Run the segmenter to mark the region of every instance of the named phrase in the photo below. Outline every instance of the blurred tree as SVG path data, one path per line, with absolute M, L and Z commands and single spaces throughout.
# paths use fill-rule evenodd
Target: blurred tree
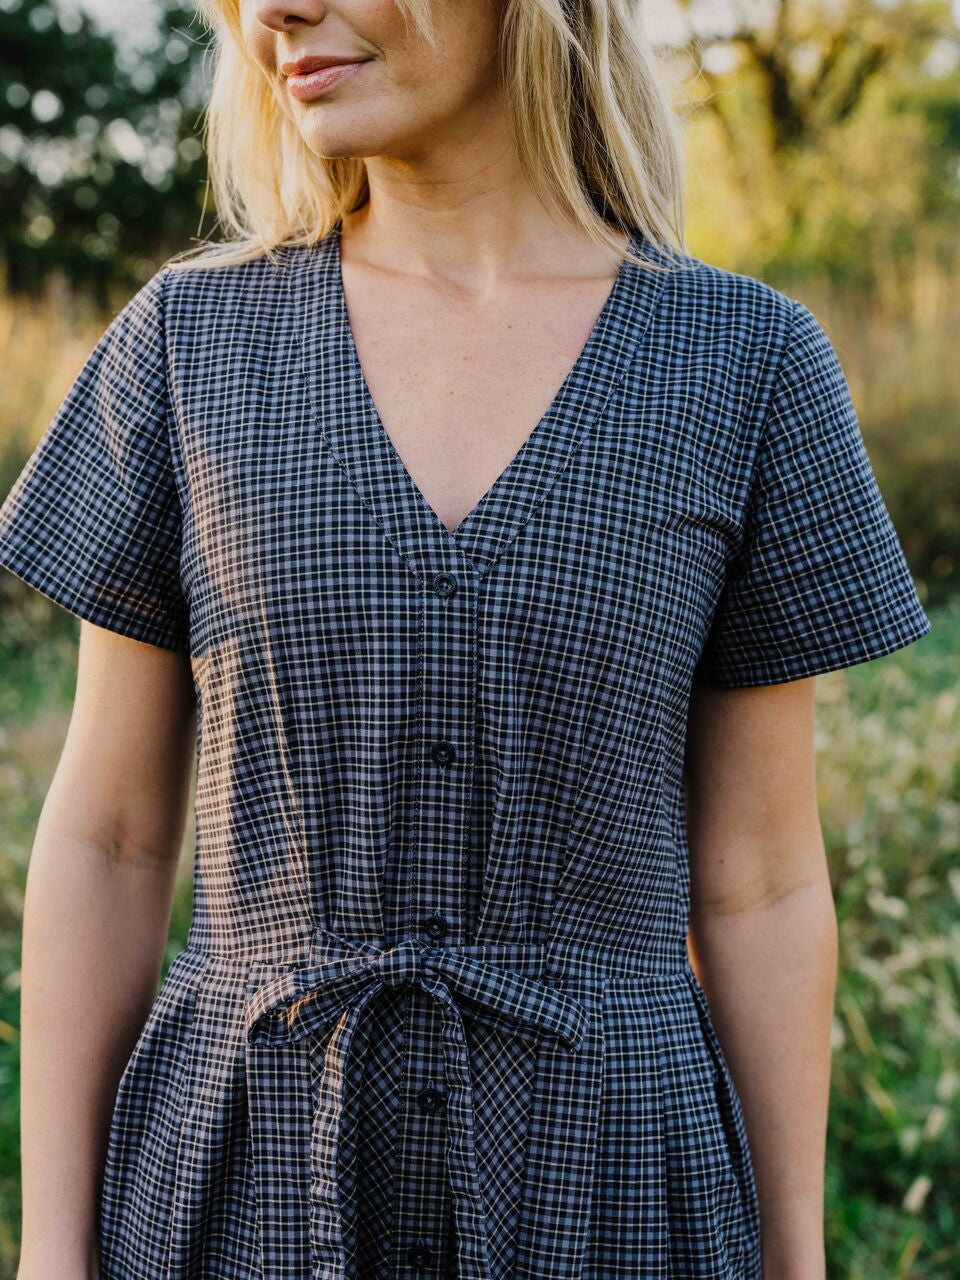
M 32 290 L 55 269 L 105 303 L 110 283 L 115 280 L 128 289 L 148 274 L 150 259 L 178 248 L 197 233 L 204 193 L 205 162 L 195 125 L 203 105 L 204 41 L 192 10 L 166 0 L 157 2 L 155 30 L 137 25 L 137 47 L 125 48 L 84 14 L 61 11 L 45 0 L 4 0 L 0 13 L 0 246 L 8 291 Z
M 689 174 L 694 190 L 691 230 L 703 253 L 781 281 L 785 286 L 818 273 L 867 293 L 874 290 L 904 314 L 917 308 L 916 284 L 929 279 L 932 263 L 948 274 L 958 247 L 956 228 L 960 204 L 960 132 L 958 124 L 960 34 L 949 0 L 774 0 L 764 4 L 720 6 L 710 0 L 679 0 L 686 26 L 674 45 L 690 109 Z
M 737 143 L 742 115 L 724 89 L 724 76 L 733 65 L 747 72 L 755 84 L 755 103 L 762 104 L 767 144 L 772 153 L 813 142 L 850 117 L 858 107 L 870 82 L 891 64 L 917 66 L 934 42 L 959 40 L 950 0 L 840 0 L 826 4 L 802 0 L 774 0 L 758 9 L 756 4 L 719 7 L 714 0 L 679 0 L 689 19 L 691 32 L 685 48 L 708 95 L 704 102 L 716 115 L 731 142 Z M 736 58 L 713 59 L 717 49 L 735 53 Z

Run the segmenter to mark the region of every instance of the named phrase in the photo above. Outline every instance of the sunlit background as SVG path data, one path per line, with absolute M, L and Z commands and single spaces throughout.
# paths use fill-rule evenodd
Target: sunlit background
M 645 2 L 643 12 L 683 120 L 687 159 L 687 249 L 716 264 L 763 278 L 807 304 L 825 325 L 842 359 L 876 473 L 934 630 L 900 653 L 818 678 L 818 785 L 841 930 L 841 972 L 835 1014 L 826 1214 L 830 1280 L 955 1280 L 960 1274 L 960 667 L 960 272 L 960 21 L 949 0 L 768 0 L 751 4 Z M 98 0 L 85 4 L 0 0 L 0 494 L 5 494 L 108 320 L 166 256 L 214 229 L 200 135 L 209 69 L 208 36 L 191 10 L 153 0 Z M 64 737 L 75 676 L 77 621 L 0 569 L 0 1277 L 15 1276 L 19 1229 L 18 1016 L 20 925 L 26 868 L 37 816 Z M 181 948 L 189 919 L 193 827 L 187 834 L 166 962 Z

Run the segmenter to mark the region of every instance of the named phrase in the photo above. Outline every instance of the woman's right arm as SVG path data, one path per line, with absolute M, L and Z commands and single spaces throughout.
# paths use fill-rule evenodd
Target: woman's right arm
M 183 653 L 140 642 L 83 621 L 75 699 L 64 747 L 41 811 L 27 874 L 21 961 L 21 1104 L 22 1232 L 18 1280 L 95 1280 L 99 1273 L 97 1218 L 106 1139 L 119 1079 L 155 998 L 168 931 L 175 878 L 185 829 L 195 745 L 196 709 L 189 658 Z

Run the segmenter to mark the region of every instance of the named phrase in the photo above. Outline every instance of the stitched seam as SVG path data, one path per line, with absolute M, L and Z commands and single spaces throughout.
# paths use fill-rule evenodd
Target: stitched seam
M 190 608 L 194 592 L 194 581 L 191 573 L 185 572 L 184 557 L 184 529 L 187 507 L 177 468 L 173 466 L 174 448 L 179 422 L 175 412 L 170 371 L 171 356 L 167 328 L 167 288 L 171 270 L 167 263 L 160 268 L 160 334 L 163 347 L 163 359 L 166 448 L 173 473 L 174 489 L 179 509 L 178 556 L 179 573 L 178 578 L 187 608 L 187 615 L 185 619 L 187 647 L 188 653 L 190 645 Z
M 380 530 L 382 535 L 408 569 L 421 584 L 425 583 L 424 576 L 388 529 L 373 505 L 360 490 L 339 452 L 335 449 L 324 427 L 319 411 L 319 407 L 309 375 L 304 333 L 298 326 L 297 343 L 302 382 L 315 427 L 324 447 L 335 461 L 348 487 Z M 292 304 L 292 286 L 289 271 L 285 270 L 281 273 L 289 300 Z
M 485 575 L 502 555 L 510 548 L 533 518 L 543 512 L 562 475 L 585 445 L 587 439 L 597 430 L 615 393 L 626 377 L 627 359 L 637 351 L 641 340 L 652 325 L 667 296 L 666 284 L 674 282 L 675 272 L 671 271 L 660 283 L 644 318 L 628 341 L 628 349 L 622 353 L 621 366 L 595 411 L 591 411 L 588 424 L 583 425 L 552 473 L 548 478 L 542 491 L 533 502 L 525 515 L 483 566 L 478 566 L 478 573 Z M 521 454 L 530 442 L 529 437 L 521 448 Z

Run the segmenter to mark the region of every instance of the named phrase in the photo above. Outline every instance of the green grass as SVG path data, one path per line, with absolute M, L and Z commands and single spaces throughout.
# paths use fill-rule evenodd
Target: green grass
M 821 680 L 819 790 L 841 933 L 841 972 L 835 1011 L 835 1049 L 829 1137 L 829 1274 L 849 1280 L 943 1280 L 960 1274 L 960 938 L 960 691 L 956 656 L 960 651 L 960 603 L 931 610 L 932 634 L 900 653 Z
M 828 1273 L 832 1280 L 947 1280 L 960 1274 L 960 1002 L 960 821 L 960 698 L 956 654 L 960 652 L 959 602 L 930 610 L 932 634 L 896 654 L 818 678 L 818 790 L 840 924 L 841 968 L 834 1022 L 834 1058 L 827 1169 Z M 0 1277 L 14 1276 L 19 1224 L 18 1049 L 19 927 L 26 867 L 37 816 L 64 737 L 75 675 L 75 633 L 72 619 L 29 592 L 30 617 L 8 609 L 0 636 L 0 665 L 7 675 L 0 689 L 0 799 L 10 844 L 0 851 Z M 186 842 L 165 966 L 185 941 L 191 906 L 190 860 L 192 829 Z

